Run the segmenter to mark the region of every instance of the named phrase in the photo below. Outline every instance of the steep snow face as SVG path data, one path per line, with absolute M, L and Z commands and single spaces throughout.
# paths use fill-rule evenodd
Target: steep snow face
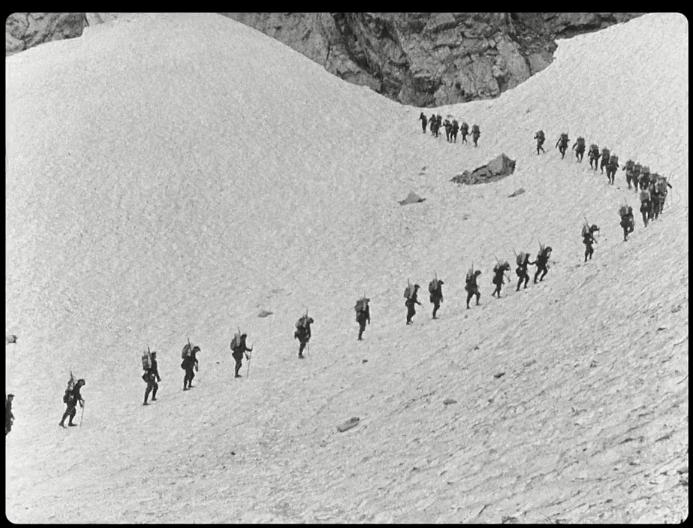
M 6 59 L 6 332 L 19 336 L 6 350 L 6 385 L 15 395 L 16 424 L 7 439 L 7 515 L 14 522 L 234 522 L 238 521 L 497 522 L 509 515 L 523 521 L 675 522 L 687 516 L 687 488 L 678 484 L 688 445 L 688 25 L 681 15 L 656 14 L 560 42 L 554 64 L 498 99 L 437 109 L 482 127 L 478 149 L 423 135 L 416 119 L 421 109 L 400 106 L 366 89 L 344 83 L 291 49 L 249 28 L 216 14 L 139 15 L 87 31 L 81 39 L 49 43 Z M 623 163 L 631 157 L 670 177 L 673 186 L 662 218 L 623 242 L 616 209 L 624 201 L 638 207 L 619 170 L 616 186 L 551 147 L 562 131 L 612 149 Z M 512 260 L 514 249 L 536 252 L 538 240 L 553 247 L 552 267 L 543 283 L 490 300 L 493 257 Z M 425 286 L 435 272 L 446 281 L 440 321 L 431 321 L 426 300 L 412 327 L 405 327 L 402 291 L 408 278 Z M 69 369 L 87 379 L 84 424 L 79 430 L 59 430 L 60 398 Z M 460 188 L 448 181 L 453 175 L 487 162 L 502 152 L 518 161 L 514 175 L 494 184 Z M 148 344 L 160 352 L 161 398 L 151 407 L 140 407 L 139 351 Z M 238 326 L 255 346 L 250 378 L 234 381 L 227 343 Z M 180 392 L 179 350 L 188 337 L 203 347 L 194 391 Z M 296 361 L 293 323 L 307 307 L 316 321 L 308 359 Z M 464 273 L 472 263 L 483 270 L 481 305 L 465 310 Z M 361 344 L 355 341 L 354 300 L 364 292 L 372 299 L 372 321 Z M 580 228 L 584 216 L 603 229 L 592 261 L 583 266 Z M 547 134 L 547 154 L 536 157 L 532 136 L 541 127 Z M 362 418 L 358 426 L 341 434 L 334 427 L 353 415 Z M 402 207 L 397 203 L 412 189 L 427 201 Z M 261 308 L 275 313 L 258 319 Z

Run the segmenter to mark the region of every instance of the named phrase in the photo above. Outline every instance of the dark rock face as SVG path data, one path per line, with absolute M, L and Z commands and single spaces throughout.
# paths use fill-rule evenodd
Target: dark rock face
M 636 13 L 269 13 L 223 13 L 281 41 L 324 66 L 327 70 L 350 82 L 369 86 L 376 91 L 403 103 L 419 106 L 435 106 L 497 96 L 502 92 L 517 85 L 550 64 L 556 47 L 555 39 L 595 30 L 634 18 Z
M 551 63 L 556 39 L 599 29 L 634 18 L 637 13 L 221 13 L 255 28 L 293 48 L 323 66 L 330 72 L 349 82 L 370 87 L 374 90 L 400 102 L 417 106 L 433 106 L 493 97 L 517 85 Z M 6 21 L 6 56 L 47 41 L 79 36 L 87 24 L 117 18 L 118 14 L 96 13 L 13 13 Z
M 463 173 L 452 178 L 451 181 L 461 184 L 472 184 L 487 183 L 499 180 L 513 173 L 516 165 L 516 161 L 511 159 L 504 154 L 501 154 L 486 165 L 479 167 L 472 171 L 464 171 Z
M 81 36 L 86 22 L 86 13 L 13 13 L 6 18 L 6 56 L 29 48 L 45 42 Z

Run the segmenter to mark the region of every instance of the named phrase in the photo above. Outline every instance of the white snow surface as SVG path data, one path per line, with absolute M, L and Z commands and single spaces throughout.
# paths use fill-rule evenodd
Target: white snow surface
M 529 522 L 678 522 L 688 515 L 688 409 L 688 23 L 681 14 L 652 14 L 560 42 L 552 65 L 497 99 L 436 108 L 482 128 L 478 149 L 421 134 L 419 111 L 334 77 L 292 49 L 228 18 L 210 14 L 148 14 L 90 29 L 80 38 L 53 42 L 6 57 L 6 332 L 19 338 L 6 347 L 6 392 L 14 392 L 15 425 L 6 440 L 6 515 L 22 523 L 103 522 L 500 522 L 506 516 Z M 568 153 L 564 161 L 552 146 L 562 131 L 611 148 L 623 164 L 630 157 L 669 177 L 673 186 L 662 217 L 645 228 L 637 215 L 635 232 L 623 243 L 617 210 L 620 203 L 640 204 L 619 170 L 615 187 Z M 513 249 L 536 254 L 539 241 L 554 248 L 547 279 L 516 294 L 514 273 L 500 300 L 491 298 L 491 270 L 496 257 L 514 262 Z M 503 153 L 518 161 L 514 175 L 488 185 L 456 186 L 449 178 Z M 61 430 L 62 394 L 70 370 L 86 379 L 84 419 L 80 428 Z M 140 354 L 147 345 L 159 352 L 159 401 L 143 408 Z M 254 346 L 249 376 L 234 380 L 228 341 L 239 326 Z M 188 338 L 202 349 L 195 389 L 183 393 L 179 351 Z M 308 357 L 298 361 L 293 323 L 307 309 L 315 321 Z M 409 279 L 422 285 L 422 304 L 411 326 L 406 326 L 402 292 Z M 472 264 L 481 269 L 481 305 L 465 310 L 464 274 Z M 592 261 L 584 264 L 580 230 L 584 215 L 602 228 Z M 372 322 L 359 343 L 352 305 L 364 293 L 371 298 Z M 435 273 L 446 282 L 439 320 L 431 320 L 426 288 Z M 536 156 L 532 136 L 540 128 L 547 132 L 546 155 Z M 413 190 L 427 201 L 402 208 L 397 202 Z M 361 421 L 342 434 L 335 427 L 355 415 Z M 521 186 L 527 191 L 514 199 L 507 196 Z

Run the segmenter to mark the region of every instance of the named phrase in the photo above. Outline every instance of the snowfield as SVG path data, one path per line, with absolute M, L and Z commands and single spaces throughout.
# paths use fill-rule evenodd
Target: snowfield
M 6 58 L 6 334 L 17 334 L 17 344 L 6 344 L 6 392 L 14 392 L 15 425 L 6 439 L 6 516 L 18 523 L 499 522 L 511 516 L 522 522 L 678 522 L 688 516 L 688 23 L 681 14 L 654 14 L 560 42 L 554 63 L 498 99 L 441 107 L 434 112 L 481 125 L 479 148 L 421 134 L 418 108 L 404 106 L 335 77 L 292 49 L 228 18 L 211 14 L 138 15 L 87 29 L 81 38 L 48 43 Z M 673 186 L 660 219 L 643 228 L 637 194 L 628 190 L 621 169 L 613 186 L 568 152 L 564 161 L 552 146 L 563 131 L 610 148 L 624 165 L 629 156 L 668 177 Z M 553 246 L 551 267 L 544 281 L 515 293 L 515 271 L 500 300 L 490 298 L 494 257 L 514 261 L 513 250 L 537 253 L 539 242 Z M 457 187 L 449 179 L 502 153 L 518 161 L 514 174 L 495 184 Z M 62 395 L 70 371 L 86 379 L 84 420 L 80 428 L 61 429 Z M 140 354 L 147 345 L 158 351 L 161 382 L 157 402 L 143 408 Z M 239 326 L 254 347 L 249 376 L 234 380 L 229 342 Z M 202 349 L 194 390 L 183 392 L 179 353 L 188 338 Z M 293 324 L 307 308 L 315 321 L 308 357 L 299 362 Z M 464 275 L 471 265 L 481 268 L 481 305 L 465 309 Z M 411 326 L 406 326 L 402 292 L 409 279 L 420 284 L 422 304 Z M 584 265 L 580 231 L 584 216 L 601 227 L 593 260 Z M 364 293 L 371 298 L 372 323 L 358 343 L 353 304 Z M 445 283 L 440 320 L 432 320 L 426 289 L 435 272 Z M 624 200 L 636 210 L 636 231 L 623 243 L 617 210 Z M 532 136 L 540 128 L 546 132 L 546 154 L 537 157 Z M 410 190 L 427 199 L 423 203 L 399 206 Z M 361 421 L 342 434 L 335 427 L 355 415 Z

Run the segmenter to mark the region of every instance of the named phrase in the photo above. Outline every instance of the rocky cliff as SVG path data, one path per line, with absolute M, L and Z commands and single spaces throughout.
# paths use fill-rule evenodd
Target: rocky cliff
M 277 39 L 322 65 L 330 72 L 350 82 L 370 86 L 374 90 L 400 102 L 420 106 L 434 106 L 477 99 L 497 97 L 501 92 L 517 85 L 550 64 L 556 46 L 555 39 L 595 30 L 634 18 L 637 13 L 221 13 Z M 47 41 L 80 36 L 85 25 L 102 22 L 115 16 L 104 13 L 14 13 L 6 21 L 6 55 Z

